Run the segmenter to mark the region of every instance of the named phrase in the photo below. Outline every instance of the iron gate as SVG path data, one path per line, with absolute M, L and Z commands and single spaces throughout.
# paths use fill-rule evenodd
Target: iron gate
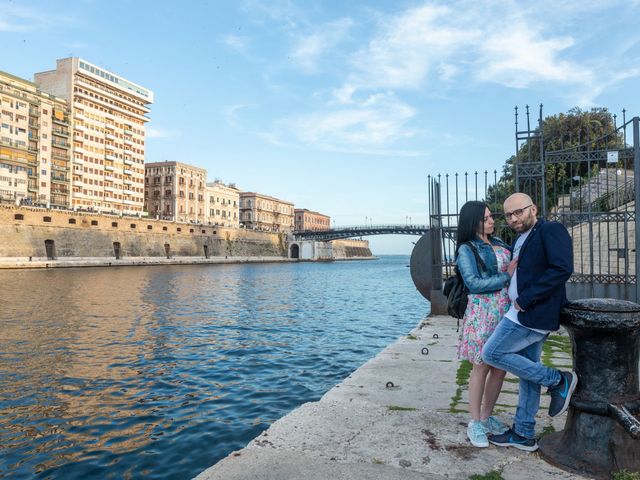
M 539 215 L 545 219 L 559 221 L 565 225 L 573 241 L 574 259 L 574 273 L 566 286 L 569 299 L 592 297 L 616 298 L 637 302 L 640 298 L 638 280 L 640 265 L 635 261 L 640 234 L 640 225 L 636 222 L 639 206 L 635 200 L 640 194 L 640 180 L 634 173 L 640 170 L 640 118 L 635 117 L 627 121 L 623 112 L 623 125 L 614 125 L 611 131 L 594 140 L 582 143 L 572 141 L 572 147 L 553 151 L 545 150 L 541 105 L 536 127 L 531 127 L 529 107 L 526 111 L 526 127 L 519 131 L 517 107 L 516 112 L 516 154 L 511 165 L 507 164 L 499 180 L 497 171 L 428 176 L 430 241 L 421 249 L 428 255 L 430 264 L 428 285 L 432 291 L 427 296 L 432 303 L 432 311 L 438 314 L 443 301 L 441 291 L 442 279 L 452 274 L 458 214 L 460 207 L 468 200 L 482 200 L 488 203 L 493 213 L 497 214 L 496 235 L 509 242 L 514 239 L 501 214 L 503 200 L 517 190 L 529 194 L 539 209 Z

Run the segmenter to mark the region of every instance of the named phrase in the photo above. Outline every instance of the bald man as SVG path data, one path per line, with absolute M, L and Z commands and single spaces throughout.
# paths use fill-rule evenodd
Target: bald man
M 489 441 L 496 446 L 509 446 L 528 451 L 534 451 L 539 448 L 535 437 L 535 417 L 539 408 L 541 387 L 547 386 L 551 395 L 549 415 L 553 417 L 566 412 L 578 379 L 574 372 L 566 372 L 543 366 L 540 361 L 543 344 L 550 332 L 559 329 L 560 310 L 567 301 L 565 285 L 573 270 L 572 240 L 562 223 L 537 219 L 537 208 L 528 194 L 516 193 L 507 198 L 504 204 L 505 217 L 510 228 L 519 234 L 513 246 L 513 259 L 517 258 L 518 265 L 509 285 L 510 308 L 485 345 L 482 354 L 483 360 L 488 364 L 507 371 L 519 377 L 519 400 L 512 428 L 503 434 L 489 436 Z

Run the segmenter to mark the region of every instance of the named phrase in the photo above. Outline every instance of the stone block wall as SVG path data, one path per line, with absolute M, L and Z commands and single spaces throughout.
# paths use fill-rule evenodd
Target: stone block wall
M 31 207 L 19 207 L 0 205 L 0 257 L 41 258 L 46 257 L 45 240 L 54 241 L 56 257 L 114 257 L 114 242 L 120 243 L 121 257 L 166 257 L 165 245 L 169 245 L 169 255 L 204 257 L 206 245 L 209 256 L 286 256 L 285 238 L 282 234 L 235 229 L 124 216 L 102 215 L 84 212 L 62 211 Z

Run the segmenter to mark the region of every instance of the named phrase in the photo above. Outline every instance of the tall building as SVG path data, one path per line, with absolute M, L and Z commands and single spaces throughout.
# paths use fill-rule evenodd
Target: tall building
M 73 146 L 72 153 L 71 206 L 77 208 L 129 214 L 139 214 L 143 211 L 145 142 L 145 125 L 148 120 L 149 106 L 153 101 L 153 92 L 124 78 L 79 58 L 58 59 L 54 70 L 34 74 L 35 83 L 40 89 L 67 100 L 71 109 Z
M 239 214 L 240 192 L 233 184 L 227 185 L 219 181 L 216 181 L 211 183 L 207 183 L 207 211 L 208 215 L 207 222 L 211 224 L 239 228 Z
M 179 162 L 171 161 L 149 163 L 145 164 L 145 173 L 144 210 L 151 216 L 168 220 L 205 223 L 207 221 L 206 180 L 207 170 Z
M 70 206 L 69 187 L 70 175 L 69 108 L 65 100 L 39 90 L 36 84 L 0 71 L 0 175 L 4 178 L 0 194 L 2 201 L 14 203 L 24 201 L 45 206 L 66 207 Z
M 298 231 L 309 230 L 330 230 L 330 217 L 326 215 L 306 209 L 295 209 L 294 213 L 295 215 L 294 230 Z
M 294 204 L 289 202 L 265 195 L 253 192 L 240 192 L 240 221 L 246 228 L 258 230 L 280 232 L 288 232 L 292 230 L 294 225 Z

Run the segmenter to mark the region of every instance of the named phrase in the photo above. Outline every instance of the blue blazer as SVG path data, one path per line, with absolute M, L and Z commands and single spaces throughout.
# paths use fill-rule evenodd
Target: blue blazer
M 518 319 L 523 326 L 544 330 L 558 330 L 560 313 L 561 309 L 567 302 L 565 284 L 573 272 L 572 240 L 562 223 L 540 219 L 534 226 L 521 248 L 518 257 L 517 275 L 518 303 L 523 310 L 518 312 Z

